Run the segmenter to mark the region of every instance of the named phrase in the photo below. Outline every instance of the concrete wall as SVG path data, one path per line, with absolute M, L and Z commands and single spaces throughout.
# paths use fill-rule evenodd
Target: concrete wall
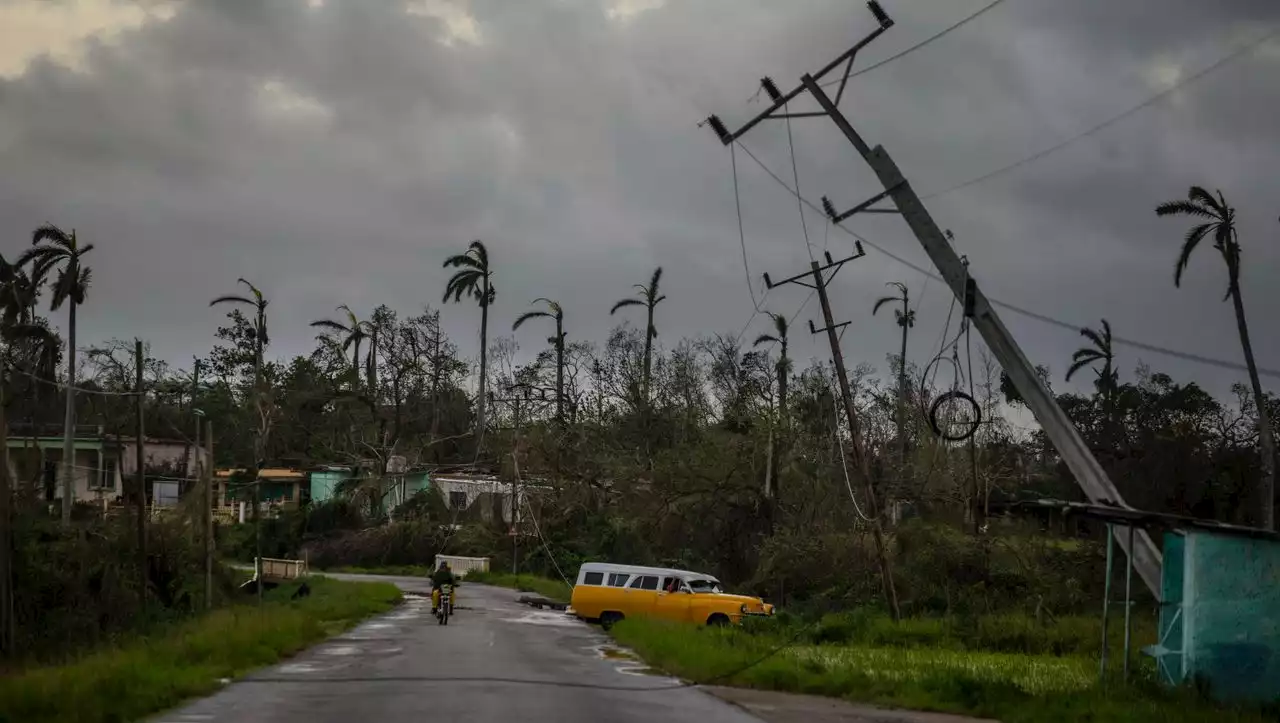
M 1265 702 L 1280 700 L 1280 541 L 1198 532 L 1186 534 L 1184 546 L 1183 613 L 1183 636 L 1187 674 L 1208 680 L 1212 695 L 1219 700 Z

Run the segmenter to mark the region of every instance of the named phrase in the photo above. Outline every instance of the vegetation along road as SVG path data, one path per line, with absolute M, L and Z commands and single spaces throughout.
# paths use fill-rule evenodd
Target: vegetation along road
M 438 626 L 430 614 L 429 583 L 420 577 L 333 574 L 340 579 L 391 581 L 406 592 L 406 603 L 396 611 L 374 619 L 283 664 L 249 676 L 209 697 L 155 718 L 160 723 L 286 723 L 417 722 L 425 720 L 554 722 L 719 723 L 789 723 L 803 712 L 808 723 L 890 720 L 907 723 L 915 718 L 853 718 L 838 703 L 828 702 L 818 709 L 812 701 L 773 694 L 774 698 L 731 703 L 716 697 L 728 692 L 703 690 L 648 671 L 596 629 L 556 612 L 535 610 L 518 604 L 513 590 L 466 583 L 460 589 L 460 609 L 447 626 Z M 956 718 L 934 716 L 919 721 L 961 721 Z

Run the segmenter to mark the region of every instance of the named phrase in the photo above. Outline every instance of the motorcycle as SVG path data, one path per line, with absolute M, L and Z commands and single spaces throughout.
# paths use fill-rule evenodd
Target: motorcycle
M 449 585 L 444 585 L 438 591 L 438 602 L 436 608 L 436 616 L 439 625 L 447 625 L 449 617 L 453 614 L 453 586 Z

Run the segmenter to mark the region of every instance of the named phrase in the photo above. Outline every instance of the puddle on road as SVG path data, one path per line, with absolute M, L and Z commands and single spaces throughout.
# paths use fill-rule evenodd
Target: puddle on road
M 637 661 L 640 659 L 634 653 L 609 645 L 605 645 L 594 648 L 598 655 L 609 660 L 622 660 Z
M 661 677 L 664 673 L 647 666 L 621 666 L 616 668 L 617 672 L 628 675 L 651 676 Z
M 580 621 L 573 617 L 560 612 L 534 611 L 515 618 L 504 618 L 503 622 L 507 622 L 558 627 L 579 627 L 583 625 Z
M 328 655 L 342 656 L 355 655 L 360 652 L 360 648 L 353 646 L 334 646 L 322 649 L 318 652 Z

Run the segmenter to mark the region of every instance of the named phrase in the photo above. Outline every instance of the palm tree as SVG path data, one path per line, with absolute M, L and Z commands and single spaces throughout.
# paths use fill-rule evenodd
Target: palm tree
M 779 392 L 778 403 L 778 424 L 785 429 L 787 421 L 787 392 L 791 361 L 788 354 L 788 321 L 784 315 L 768 312 L 773 321 L 775 329 L 775 334 L 763 334 L 757 337 L 753 343 L 753 348 L 765 344 L 780 344 L 780 355 L 775 367 Z M 776 498 L 778 494 L 778 455 L 774 448 L 774 433 L 770 427 L 769 441 L 768 478 L 766 486 L 767 494 Z M 770 524 L 772 527 L 772 507 L 769 507 Z
M 1118 383 L 1118 374 L 1114 370 L 1114 355 L 1112 347 L 1112 331 L 1108 321 L 1104 317 L 1100 331 L 1087 327 L 1080 329 L 1081 335 L 1091 343 L 1075 351 L 1072 356 L 1072 363 L 1066 373 L 1065 380 L 1069 382 L 1076 372 L 1101 362 L 1101 368 L 1094 371 L 1097 376 L 1096 385 L 1102 400 L 1102 412 L 1109 435 L 1118 436 L 1118 422 L 1113 418 L 1115 393 Z M 1113 438 L 1111 444 L 1119 441 Z
M 345 312 L 346 322 L 324 319 L 311 322 L 310 326 L 339 334 L 341 338 L 335 341 L 343 352 L 352 349 L 352 370 L 355 386 L 359 386 L 360 372 L 360 351 L 362 342 L 366 339 L 372 339 L 376 332 L 371 322 L 360 320 L 346 304 L 337 307 L 337 311 Z M 369 357 L 366 361 L 366 369 L 371 393 L 375 380 L 373 371 L 376 361 L 374 343 L 369 348 Z
M 236 304 L 250 306 L 255 310 L 255 319 L 253 327 L 255 345 L 254 352 L 254 389 L 256 394 L 260 386 L 264 349 L 268 341 L 265 311 L 269 302 L 258 288 L 243 278 L 239 278 L 238 283 L 243 284 L 249 289 L 251 296 L 235 295 L 226 295 L 213 299 L 210 303 L 210 307 L 222 304 Z
M 780 346 L 780 356 L 775 366 L 779 393 L 779 419 L 785 423 L 787 411 L 787 398 L 789 374 L 791 366 L 791 361 L 788 354 L 788 333 L 789 327 L 787 318 L 783 315 L 769 312 L 774 324 L 775 334 L 762 334 L 753 341 L 753 348 L 765 344 L 776 344 Z
M 482 447 L 486 420 L 487 380 L 487 332 L 488 310 L 497 295 L 492 282 L 492 273 L 486 247 L 481 240 L 474 240 L 469 245 L 466 252 L 449 257 L 443 264 L 443 268 L 453 267 L 459 269 L 449 280 L 442 300 L 448 302 L 452 295 L 455 304 L 465 297 L 477 299 L 481 310 L 480 343 L 480 374 L 477 399 L 477 435 L 476 453 L 478 457 Z
M 647 332 L 645 338 L 642 384 L 642 396 L 645 404 L 648 405 L 651 377 L 652 342 L 657 336 L 657 332 L 654 322 L 654 312 L 657 305 L 667 297 L 659 294 L 659 286 L 663 268 L 659 267 L 654 270 L 649 286 L 637 284 L 633 287 L 637 289 L 637 297 L 624 298 L 616 302 L 610 311 L 611 315 L 623 308 L 633 306 L 645 306 L 647 313 Z
M 542 302 L 548 307 L 548 311 L 540 310 L 528 311 L 517 318 L 512 327 L 513 331 L 517 330 L 526 321 L 536 318 L 549 318 L 554 320 L 556 325 L 556 335 L 547 340 L 555 346 L 557 367 L 556 376 L 556 416 L 557 422 L 563 424 L 564 375 L 565 367 L 565 333 L 563 329 L 563 309 L 557 302 L 544 298 L 537 298 L 531 304 Z
M 243 284 L 249 289 L 251 296 L 227 295 L 216 298 L 209 303 L 211 307 L 220 304 L 247 305 L 255 309 L 254 332 L 253 394 L 259 422 L 254 439 L 254 458 L 248 478 L 254 489 L 253 512 L 255 528 L 255 570 L 261 571 L 262 550 L 261 516 L 260 512 L 261 490 L 258 475 L 263 459 L 266 442 L 267 418 L 263 397 L 262 373 L 264 350 L 268 340 L 265 312 L 269 302 L 258 288 L 243 278 L 239 278 L 238 283 Z M 256 586 L 258 603 L 262 603 L 263 586 L 260 580 Z
M 93 244 L 79 245 L 75 231 L 67 233 L 53 225 L 45 225 L 36 229 L 32 236 L 32 247 L 18 257 L 16 265 L 20 267 L 32 267 L 28 278 L 35 288 L 39 288 L 48 274 L 56 268 L 61 267 L 54 282 L 50 308 L 56 312 L 65 302 L 68 306 L 68 343 L 66 401 L 64 421 L 62 522 L 69 525 L 73 500 L 76 349 L 76 309 L 82 305 L 91 282 L 91 268 L 82 265 L 82 258 L 94 248 Z
M 901 348 L 899 360 L 898 419 L 897 424 L 900 437 L 902 473 L 905 479 L 909 454 L 906 427 L 906 413 L 908 396 L 906 362 L 907 347 L 909 331 L 914 325 L 915 311 L 909 308 L 909 290 L 904 283 L 894 281 L 886 283 L 887 286 L 895 287 L 899 293 L 882 297 L 873 304 L 873 316 L 883 306 L 890 303 L 901 302 L 902 308 L 895 310 L 896 323 L 901 327 Z
M 1161 203 L 1155 208 L 1158 216 L 1188 216 L 1199 222 L 1186 233 L 1175 267 L 1175 286 L 1180 287 L 1181 278 L 1193 252 L 1202 240 L 1209 236 L 1213 236 L 1213 246 L 1222 256 L 1228 270 L 1228 289 L 1225 297 L 1232 300 L 1239 334 L 1257 410 L 1262 463 L 1262 478 L 1259 493 L 1263 528 L 1270 530 L 1274 529 L 1274 485 L 1276 454 L 1275 440 L 1249 336 L 1239 280 L 1241 252 L 1235 221 L 1235 210 L 1226 201 L 1220 190 L 1215 197 L 1202 187 L 1194 186 L 1189 190 L 1187 199 Z
M 1072 356 L 1072 363 L 1066 373 L 1066 380 L 1070 381 L 1075 373 L 1098 362 L 1102 362 L 1102 368 L 1094 371 L 1098 377 L 1098 389 L 1106 396 L 1115 387 L 1117 374 L 1113 369 L 1114 356 L 1112 348 L 1112 332 L 1108 321 L 1105 318 L 1101 320 L 1102 326 L 1100 331 L 1087 327 L 1080 329 L 1080 334 L 1090 341 L 1092 345 L 1083 347 L 1075 351 Z

